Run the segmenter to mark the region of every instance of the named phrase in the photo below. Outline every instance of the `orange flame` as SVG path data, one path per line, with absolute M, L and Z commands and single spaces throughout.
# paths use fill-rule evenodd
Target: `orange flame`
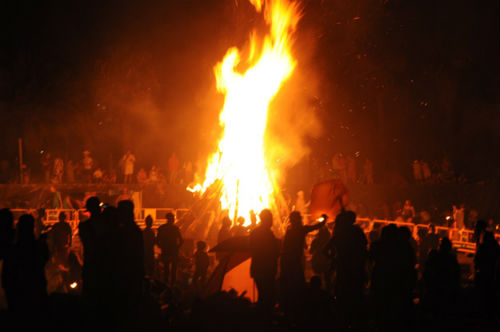
M 264 140 L 267 123 L 269 105 L 283 84 L 291 75 L 296 65 L 296 61 L 291 54 L 292 36 L 301 17 L 297 3 L 292 3 L 287 0 L 264 1 L 249 0 L 259 13 L 264 7 L 264 17 L 270 30 L 263 40 L 258 54 L 258 43 L 255 32 L 250 37 L 250 51 L 245 63 L 249 64 L 245 71 L 239 72 L 235 69 L 241 62 L 239 49 L 233 47 L 228 50 L 222 61 L 214 67 L 218 91 L 225 95 L 224 105 L 218 121 L 223 128 L 223 136 L 218 145 L 218 150 L 209 159 L 204 182 L 187 190 L 205 192 L 208 187 L 219 180 L 221 185 L 221 205 L 223 209 L 228 209 L 231 216 L 245 216 L 248 224 L 250 211 L 273 207 L 273 195 L 276 187 L 273 175 L 278 171 L 270 168 L 272 164 L 266 157 L 264 152 L 267 144 L 273 144 Z

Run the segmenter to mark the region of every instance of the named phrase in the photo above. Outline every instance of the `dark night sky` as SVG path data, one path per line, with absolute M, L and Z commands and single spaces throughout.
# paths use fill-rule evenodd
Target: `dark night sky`
M 131 146 L 145 163 L 163 159 L 173 150 L 180 150 L 184 158 L 204 158 L 212 148 L 217 136 L 217 116 L 222 100 L 215 90 L 212 68 L 230 46 L 242 46 L 253 26 L 261 21 L 245 0 L 195 1 L 111 1 L 2 1 L 2 49 L 0 73 L 1 90 L 2 152 L 9 158 L 15 158 L 17 136 L 23 136 L 28 159 L 35 163 L 39 149 L 47 149 L 65 157 L 79 158 L 83 149 L 90 149 L 102 160 L 111 154 L 116 158 L 127 147 Z M 328 154 L 332 151 L 356 152 L 374 159 L 379 168 L 404 166 L 416 158 L 432 160 L 447 154 L 468 177 L 499 176 L 499 92 L 499 2 L 495 0 L 473 1 L 451 0 L 321 1 L 303 1 L 304 16 L 299 26 L 295 48 L 302 75 L 311 77 L 315 87 L 305 95 L 324 129 L 321 137 L 307 140 L 316 154 Z

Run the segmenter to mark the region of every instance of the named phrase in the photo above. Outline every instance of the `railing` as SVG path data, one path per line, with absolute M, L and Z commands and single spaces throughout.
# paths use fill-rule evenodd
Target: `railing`
M 166 221 L 166 214 L 169 212 L 174 214 L 177 218 L 181 218 L 185 213 L 189 212 L 189 209 L 183 208 L 176 209 L 174 208 L 143 208 L 139 209 L 135 209 L 134 214 L 136 223 L 143 228 L 145 219 L 149 214 L 153 219 L 153 228 L 155 228 Z M 85 209 L 80 209 L 76 210 L 72 209 L 46 209 L 45 212 L 46 216 L 43 222 L 47 225 L 51 225 L 57 222 L 60 214 L 62 212 L 66 213 L 67 221 L 75 229 L 80 221 L 80 220 L 84 220 L 89 217 L 88 211 L 87 213 Z M 31 214 L 36 213 L 36 209 L 11 209 L 16 221 L 22 214 Z
M 452 242 L 455 248 L 461 251 L 471 253 L 475 252 L 476 248 L 476 244 L 474 240 L 474 231 L 466 229 L 460 229 L 451 227 L 435 226 L 436 233 L 442 237 L 448 237 Z M 405 226 L 409 228 L 414 238 L 418 238 L 418 230 L 423 229 L 428 230 L 431 225 L 419 224 L 415 224 L 407 222 L 403 222 L 387 220 L 363 218 L 357 218 L 357 223 L 362 225 L 365 232 L 368 233 L 374 228 L 374 225 L 378 223 L 382 226 L 393 224 L 400 226 Z M 494 235 L 497 240 L 500 240 L 500 234 L 496 233 Z
M 435 226 L 436 232 L 442 237 L 447 236 L 452 242 L 455 248 L 465 252 L 474 252 L 476 247 L 473 237 L 474 231 L 466 229 L 460 229 L 449 227 Z M 156 228 L 166 221 L 165 215 L 169 212 L 173 213 L 179 219 L 190 210 L 183 208 L 176 209 L 174 208 L 141 208 L 134 211 L 136 222 L 142 229 L 145 225 L 144 220 L 149 214 L 153 219 L 153 228 Z M 428 230 L 430 226 L 428 225 L 380 219 L 358 218 L 356 222 L 368 233 L 373 230 L 375 225 L 379 223 L 381 227 L 392 224 L 399 226 L 405 226 L 409 228 L 414 238 L 418 238 L 418 229 L 424 229 Z M 58 221 L 58 217 L 61 212 L 65 212 L 67 217 L 67 221 L 72 227 L 76 231 L 79 221 L 88 218 L 88 213 L 83 209 L 76 210 L 68 209 L 45 209 L 46 215 L 45 224 L 50 225 Z M 16 220 L 23 214 L 36 212 L 36 209 L 11 209 L 14 215 Z M 500 241 L 500 234 L 495 233 L 495 238 Z

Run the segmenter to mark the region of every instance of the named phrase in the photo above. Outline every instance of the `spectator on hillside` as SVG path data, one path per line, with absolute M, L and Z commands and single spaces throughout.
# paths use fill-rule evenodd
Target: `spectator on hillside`
M 73 161 L 72 160 L 68 160 L 66 164 L 66 168 L 65 172 L 66 182 L 69 183 L 74 183 L 75 181 L 75 165 Z
M 103 178 L 104 174 L 101 168 L 96 168 L 94 172 L 93 173 L 93 182 L 99 184 L 103 182 Z
M 421 171 L 422 175 L 422 179 L 424 183 L 430 183 L 432 178 L 432 176 L 429 164 L 426 161 L 422 160 L 420 162 Z
M 140 168 L 138 172 L 136 178 L 137 176 L 137 183 L 143 185 L 147 183 L 148 181 L 148 179 L 146 171 L 145 172 L 144 168 Z
M 51 208 L 54 209 L 62 209 L 63 207 L 63 203 L 61 193 L 54 187 L 56 186 L 51 185 L 50 188 L 50 192 L 52 193 Z
M 105 182 L 108 183 L 114 184 L 117 183 L 117 173 L 115 169 L 112 169 L 108 172 L 110 173 L 106 172 L 108 174 L 105 174 Z
M 120 162 L 123 168 L 124 179 L 124 183 L 127 184 L 132 183 L 133 176 L 134 172 L 134 165 L 136 161 L 136 157 L 132 154 L 130 150 L 127 150 L 126 154 L 123 156 Z
M 455 181 L 454 177 L 455 177 L 453 166 L 450 161 L 448 157 L 444 156 L 442 160 L 441 165 L 441 169 L 443 181 L 447 183 L 453 182 Z
M 62 183 L 63 174 L 64 170 L 64 163 L 62 159 L 61 158 L 57 158 L 54 160 L 53 171 L 53 182 L 56 183 Z
M 152 183 L 157 183 L 159 180 L 159 174 L 158 167 L 154 165 L 153 165 L 149 173 L 149 182 Z
M 401 216 L 405 222 L 411 222 L 415 216 L 415 209 L 412 205 L 410 200 L 406 200 L 403 207 L 401 212 Z
M 92 171 L 94 166 L 94 162 L 92 156 L 91 158 L 90 153 L 88 150 L 84 150 L 86 151 L 83 151 L 82 169 L 82 173 L 84 182 L 89 183 L 91 183 L 92 177 Z
M 415 182 L 415 183 L 419 184 L 422 183 L 423 178 L 421 165 L 419 161 L 418 160 L 414 160 L 412 167 L 413 167 L 413 174 Z
M 179 168 L 179 160 L 175 152 L 173 152 L 168 161 L 169 175 L 169 183 L 172 184 L 177 183 L 178 174 Z
M 42 151 L 41 161 L 41 165 L 44 176 L 45 183 L 50 183 L 51 172 L 52 170 L 53 164 L 52 157 L 50 153 L 46 152 L 45 153 Z

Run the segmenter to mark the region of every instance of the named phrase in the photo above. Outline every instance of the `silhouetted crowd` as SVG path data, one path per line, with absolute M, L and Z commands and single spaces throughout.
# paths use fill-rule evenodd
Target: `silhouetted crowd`
M 302 329 L 366 330 L 435 329 L 439 328 L 458 329 L 490 330 L 499 323 L 500 300 L 500 246 L 484 220 L 476 223 L 473 281 L 465 279 L 451 241 L 445 237 L 441 238 L 431 229 L 413 238 L 409 229 L 392 224 L 371 230 L 367 235 L 356 223 L 356 213 L 343 210 L 332 222 L 324 215 L 319 222 L 305 225 L 300 211 L 292 211 L 288 217 L 288 227 L 282 239 L 277 238 L 273 231 L 275 222 L 271 211 L 266 209 L 253 216 L 248 227 L 240 217 L 234 222 L 225 215 L 219 223 L 217 246 L 210 252 L 205 239 L 196 240 L 192 253 L 183 252 L 186 242 L 174 214 L 167 212 L 165 223 L 153 230 L 153 220 L 149 215 L 142 231 L 134 220 L 134 204 L 128 200 L 119 201 L 116 207 L 102 203 L 97 197 L 89 197 L 85 205 L 89 217 L 73 229 L 62 212 L 57 223 L 44 227 L 39 225 L 44 215 L 22 215 L 16 223 L 10 209 L 0 209 L 0 238 L 1 284 L 8 309 L 0 311 L 2 327 L 18 328 L 75 329 L 195 329 L 199 330 Z M 233 290 L 221 291 L 219 281 L 214 279 L 220 269 L 228 271 L 240 263 L 234 263 L 237 257 L 251 258 L 249 276 L 253 279 L 258 295 L 256 303 Z M 73 251 L 77 240 L 83 251 L 82 257 Z

